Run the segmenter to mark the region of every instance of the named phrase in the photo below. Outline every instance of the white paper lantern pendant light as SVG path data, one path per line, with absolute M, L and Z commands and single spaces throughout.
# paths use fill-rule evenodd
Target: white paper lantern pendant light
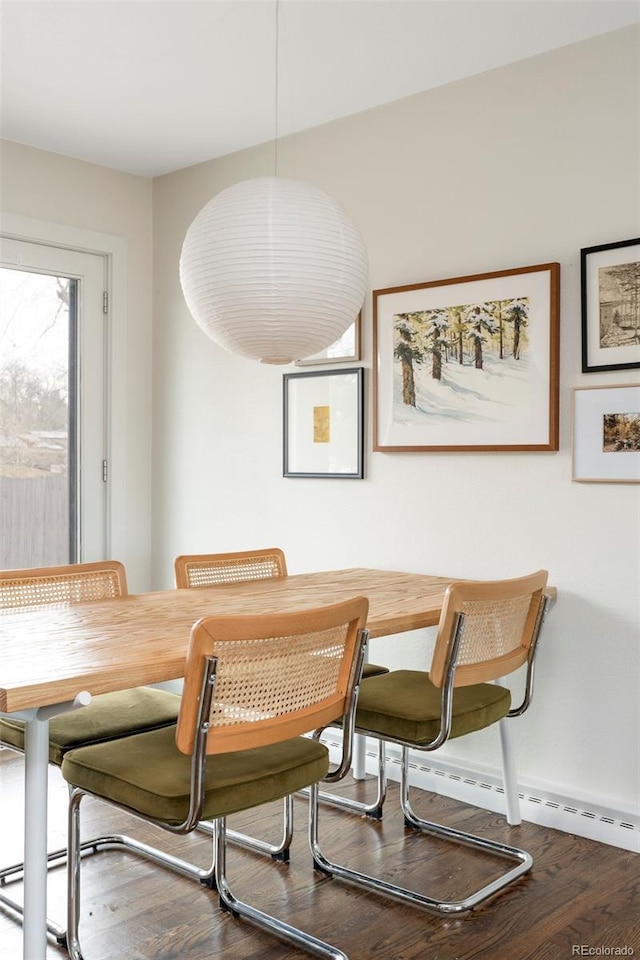
M 362 306 L 367 285 L 368 265 L 366 250 L 358 230 L 341 205 L 314 185 L 275 176 L 242 181 L 220 192 L 199 212 L 186 233 L 180 260 L 180 278 L 187 306 L 194 318 L 207 335 L 228 351 L 268 363 L 289 363 L 321 351 L 338 339 L 355 319 Z M 276 145 L 277 149 L 277 93 L 276 89 Z
M 319 188 L 299 181 L 276 177 L 266 177 L 239 182 L 216 195 L 199 213 L 186 234 L 180 262 L 180 277 L 186 302 L 195 320 L 212 339 L 229 351 L 270 363 L 286 363 L 314 354 L 337 340 L 354 320 L 363 303 L 367 281 L 367 254 L 358 230 L 340 205 Z

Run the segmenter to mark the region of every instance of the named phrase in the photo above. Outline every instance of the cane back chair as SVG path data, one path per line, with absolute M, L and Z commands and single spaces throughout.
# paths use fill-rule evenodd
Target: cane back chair
M 273 547 L 253 550 L 222 553 L 181 555 L 174 560 L 175 581 L 177 589 L 207 587 L 219 585 L 286 577 L 288 573 L 285 555 L 281 549 Z M 284 797 L 283 831 L 281 840 L 273 844 L 227 828 L 227 838 L 238 844 L 259 852 L 264 852 L 279 860 L 288 861 L 293 832 L 293 797 Z M 363 666 L 363 679 L 388 672 L 388 667 L 365 662 Z M 204 822 L 199 828 L 207 833 L 211 828 Z
M 128 690 L 98 695 L 87 705 L 51 718 L 49 729 L 49 762 L 59 767 L 65 753 L 75 747 L 120 737 L 133 733 L 169 726 L 176 722 L 180 704 L 179 697 L 164 691 L 147 687 L 138 687 Z M 108 600 L 126 596 L 128 592 L 125 568 L 119 561 L 110 560 L 62 566 L 0 571 L 0 610 L 15 610 L 56 605 Z M 7 717 L 0 720 L 0 743 L 20 752 L 24 752 L 25 726 L 23 721 Z M 9 879 L 22 873 L 22 863 L 0 870 L 0 884 L 4 885 Z M 22 907 L 0 892 L 0 901 L 10 906 L 13 911 L 22 914 Z M 49 922 L 48 929 L 59 940 L 64 940 L 64 931 L 56 924 Z M 50 864 L 63 859 L 67 849 L 49 853 Z
M 375 878 L 329 860 L 319 845 L 319 792 L 316 784 L 311 791 L 311 839 L 314 863 L 319 870 L 382 894 L 447 915 L 472 909 L 531 869 L 533 860 L 526 851 L 465 833 L 418 817 L 411 806 L 409 795 L 409 750 L 434 751 L 448 740 L 479 730 L 505 719 L 520 716 L 530 704 L 533 686 L 533 665 L 538 639 L 547 604 L 545 593 L 547 571 L 540 571 L 529 576 L 503 581 L 453 583 L 446 591 L 430 673 L 402 669 L 361 683 L 355 723 L 357 732 L 401 746 L 401 772 L 400 795 L 405 825 L 443 839 L 448 839 L 507 859 L 517 864 L 480 889 L 454 900 L 424 895 L 380 878 Z M 498 682 L 503 677 L 526 665 L 525 691 L 520 705 L 512 708 L 510 690 Z
M 287 577 L 287 568 L 284 553 L 279 547 L 227 553 L 184 555 L 177 557 L 174 563 L 176 584 L 177 588 L 209 587 L 223 583 L 242 582 Z
M 247 551 L 207 554 L 181 555 L 174 560 L 175 582 L 178 589 L 204 588 L 218 585 L 287 577 L 286 557 L 280 548 L 267 548 Z M 227 828 L 227 839 L 247 848 L 266 853 L 274 858 L 287 862 L 293 835 L 293 797 L 284 797 L 284 806 L 282 839 L 276 844 Z M 200 831 L 212 834 L 214 825 L 204 822 L 200 824 Z M 213 871 L 210 878 L 210 886 L 214 881 Z
M 214 821 L 215 883 L 221 907 L 314 954 L 332 960 L 347 960 L 343 952 L 234 897 L 226 878 L 226 816 L 290 794 L 325 777 L 340 778 L 349 764 L 349 737 L 341 764 L 330 772 L 327 747 L 305 734 L 340 717 L 353 717 L 366 633 L 367 599 L 358 598 L 331 606 L 283 614 L 207 617 L 197 622 L 192 629 L 178 725 L 68 752 L 63 759 L 62 772 L 70 787 L 68 881 L 68 948 L 72 960 L 83 960 L 79 939 L 81 846 L 79 839 L 81 799 L 86 793 L 176 834 L 193 832 L 203 818 Z

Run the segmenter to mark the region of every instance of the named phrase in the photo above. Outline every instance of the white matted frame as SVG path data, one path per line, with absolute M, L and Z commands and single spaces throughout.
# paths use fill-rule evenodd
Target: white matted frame
M 625 384 L 574 388 L 573 397 L 573 481 L 582 482 L 640 483 L 640 384 Z
M 361 360 L 361 322 L 362 312 L 360 311 L 354 321 L 340 338 L 323 350 L 306 358 L 295 360 L 296 366 L 303 366 L 336 363 L 355 362 Z
M 363 461 L 364 411 L 364 370 L 360 367 L 345 369 L 283 374 L 283 477 L 343 478 L 362 479 L 364 474 Z
M 560 266 L 557 262 L 373 291 L 374 333 L 374 450 L 386 452 L 442 451 L 556 451 L 559 444 L 559 308 Z

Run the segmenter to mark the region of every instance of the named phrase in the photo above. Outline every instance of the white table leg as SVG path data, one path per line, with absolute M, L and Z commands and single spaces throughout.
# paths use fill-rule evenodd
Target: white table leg
M 503 782 L 505 794 L 506 812 L 506 817 L 508 825 L 519 825 L 521 821 L 518 786 L 511 739 L 511 732 L 508 719 L 504 717 L 498 724 L 499 729 L 501 753 L 503 772 Z M 496 685 L 508 688 L 505 678 L 499 678 L 495 681 Z
M 499 723 L 500 740 L 503 768 L 504 786 L 506 806 L 506 818 L 509 825 L 521 825 L 521 816 L 517 778 L 511 741 L 511 732 L 508 726 L 508 720 L 504 717 Z
M 48 718 L 37 719 L 35 711 L 30 711 L 31 719 L 26 718 L 25 737 L 25 804 L 23 960 L 45 960 L 47 939 L 46 924 L 47 894 L 47 824 L 49 724 Z
M 356 734 L 354 738 L 352 756 L 352 775 L 354 779 L 361 780 L 365 778 L 366 742 L 366 738 L 362 735 Z

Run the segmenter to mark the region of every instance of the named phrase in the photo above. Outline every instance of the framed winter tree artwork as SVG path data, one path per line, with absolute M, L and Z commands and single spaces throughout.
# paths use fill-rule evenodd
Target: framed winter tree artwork
M 640 238 L 581 249 L 582 336 L 582 371 L 587 372 L 640 368 Z
M 373 291 L 374 339 L 374 451 L 553 451 L 558 449 L 559 345 L 559 303 L 560 269 L 557 262 Z

